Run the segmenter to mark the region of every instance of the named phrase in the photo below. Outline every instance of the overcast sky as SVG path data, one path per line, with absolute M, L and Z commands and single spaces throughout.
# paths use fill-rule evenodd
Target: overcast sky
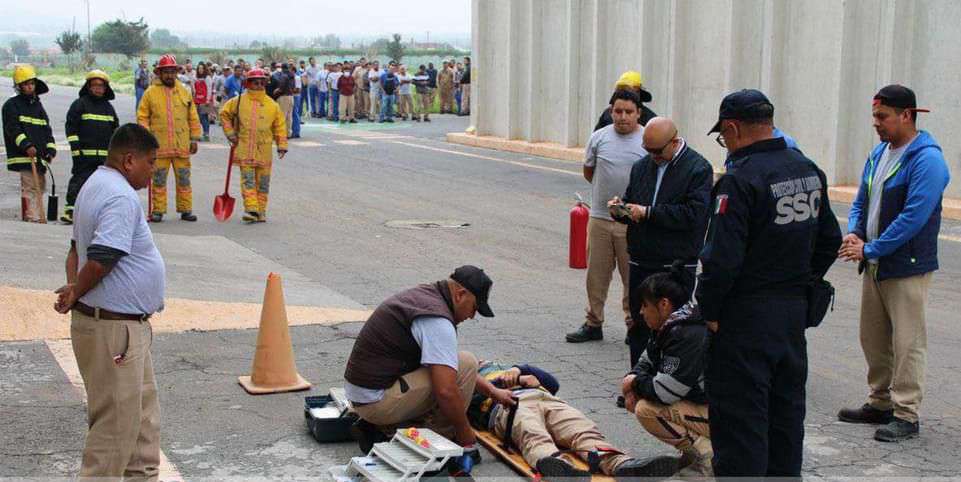
M 407 39 L 412 35 L 419 41 L 424 41 L 428 31 L 433 35 L 470 34 L 470 0 L 266 0 L 158 0 L 90 0 L 91 25 L 121 17 L 134 21 L 142 16 L 152 29 L 165 28 L 175 32 L 204 32 L 258 34 L 270 34 L 279 37 L 331 33 L 350 36 L 377 35 L 393 32 L 403 33 Z M 72 17 L 76 16 L 78 30 L 86 30 L 86 9 L 84 0 L 46 0 L 35 2 L 13 2 L 5 6 L 3 29 L 9 31 L 13 25 L 22 25 L 24 30 L 31 31 L 55 17 L 54 23 L 69 27 Z

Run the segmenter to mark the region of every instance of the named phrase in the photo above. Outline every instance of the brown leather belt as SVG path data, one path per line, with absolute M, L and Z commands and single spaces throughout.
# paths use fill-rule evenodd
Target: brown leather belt
M 75 310 L 86 316 L 96 318 L 102 320 L 119 321 L 123 320 L 144 321 L 148 321 L 152 315 L 148 314 L 128 314 L 112 312 L 104 309 L 91 307 L 81 302 L 77 302 L 73 308 Z

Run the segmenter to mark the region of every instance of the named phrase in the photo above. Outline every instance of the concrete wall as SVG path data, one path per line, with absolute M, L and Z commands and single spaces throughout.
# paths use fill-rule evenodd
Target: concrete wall
M 932 108 L 932 114 L 921 114 L 919 125 L 938 138 L 954 177 L 947 195 L 961 198 L 961 69 L 961 2 L 954 0 L 801 0 L 472 0 L 473 53 L 472 118 L 478 134 L 583 146 L 621 71 L 639 70 L 654 98 L 650 106 L 656 113 L 673 117 L 689 142 L 719 166 L 725 153 L 706 133 L 716 119 L 718 104 L 726 93 L 743 88 L 760 88 L 775 103 L 775 123 L 798 140 L 806 154 L 820 164 L 834 184 L 856 184 L 868 151 L 878 140 L 871 126 L 871 97 L 881 85 L 898 82 L 914 88 L 922 105 Z

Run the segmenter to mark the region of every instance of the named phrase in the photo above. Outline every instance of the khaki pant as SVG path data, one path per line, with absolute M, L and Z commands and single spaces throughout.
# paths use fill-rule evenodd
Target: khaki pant
M 192 211 L 191 163 L 189 158 L 158 158 L 155 163 L 152 185 L 152 204 L 151 209 L 152 213 L 163 214 L 167 213 L 167 179 L 169 171 L 172 165 L 175 176 L 176 192 L 176 211 L 182 213 Z
M 425 119 L 429 118 L 429 114 L 433 103 L 433 90 L 429 89 L 425 94 L 419 94 L 418 98 L 419 102 L 418 109 L 418 116 L 423 116 L 424 120 Z
M 20 171 L 22 217 L 22 221 L 39 222 L 46 216 L 46 212 L 41 212 L 40 208 L 45 190 L 45 174 L 38 174 L 39 186 L 35 185 L 32 169 Z M 37 193 L 39 189 L 39 198 Z
M 403 116 L 410 116 L 414 115 L 413 108 L 413 101 L 412 94 L 399 94 L 398 97 L 398 115 Z
M 537 390 L 519 394 L 519 399 L 511 435 L 512 441 L 530 466 L 534 468 L 540 459 L 551 456 L 560 450 L 568 450 L 589 451 L 601 448 L 617 449 L 607 441 L 594 422 L 574 407 L 542 390 Z M 631 457 L 615 453 L 601 457 L 600 467 L 604 474 L 611 475 L 618 466 Z M 495 435 L 503 439 L 506 429 L 509 411 L 502 409 L 495 414 L 494 427 Z M 577 453 L 579 458 L 586 461 L 587 453 Z
M 369 102 L 369 95 L 361 89 L 357 90 L 354 95 L 355 101 L 355 107 L 354 116 L 364 116 L 368 112 L 370 107 Z
M 370 106 L 368 116 L 369 119 L 377 119 L 379 115 L 381 107 L 380 95 L 379 91 L 375 91 L 372 89 L 369 95 L 370 97 Z
M 471 96 L 471 84 L 461 84 L 462 91 L 461 106 L 461 114 L 469 114 L 471 111 L 471 106 L 470 102 Z
M 159 429 L 160 412 L 150 350 L 152 343 L 152 330 L 150 322 L 99 320 L 73 310 L 71 328 L 72 345 L 87 395 L 88 431 L 83 451 L 80 479 L 103 477 L 118 481 L 122 475 L 126 479 L 158 480 L 160 458 Z
M 340 95 L 339 102 L 339 121 L 344 122 L 354 119 L 355 110 L 354 95 Z
M 867 380 L 870 390 L 868 401 L 873 407 L 884 410 L 893 409 L 896 417 L 912 422 L 917 421 L 923 394 L 926 360 L 926 334 L 925 309 L 932 273 L 902 278 L 887 279 L 879 282 L 874 279 L 873 270 L 870 266 L 863 279 L 860 325 L 860 341 L 868 366 Z
M 454 94 L 452 84 L 447 86 L 440 86 L 440 113 L 453 113 L 454 103 Z
M 293 95 L 285 95 L 278 97 L 277 102 L 283 113 L 284 113 L 286 125 L 286 132 L 289 138 L 291 134 L 293 115 Z
M 627 225 L 617 222 L 591 217 L 588 226 L 588 264 L 586 281 L 588 300 L 586 323 L 593 327 L 601 327 L 604 322 L 604 308 L 615 266 L 619 272 L 623 285 L 622 303 L 625 319 L 630 319 L 629 292 L 629 255 L 627 249 Z
M 446 437 L 453 439 L 455 435 L 455 428 L 440 411 L 433 393 L 429 368 L 422 367 L 405 375 L 385 391 L 384 398 L 377 402 L 371 404 L 355 406 L 354 409 L 361 418 L 385 430 L 393 430 L 404 426 L 423 425 Z M 479 362 L 472 353 L 461 351 L 458 358 L 457 383 L 464 405 L 465 414 L 474 390 Z

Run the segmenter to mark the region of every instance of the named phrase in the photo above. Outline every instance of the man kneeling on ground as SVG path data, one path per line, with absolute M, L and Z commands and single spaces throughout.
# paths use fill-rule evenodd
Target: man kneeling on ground
M 653 476 L 670 476 L 685 467 L 699 475 L 712 476 L 711 460 L 713 455 L 708 418 L 708 408 L 704 385 L 705 357 L 709 341 L 709 331 L 697 307 L 690 302 L 691 294 L 688 290 L 690 273 L 680 262 L 675 262 L 669 273 L 658 273 L 650 276 L 643 281 L 640 288 L 641 308 L 644 320 L 653 332 L 645 351 L 632 371 L 623 379 L 622 388 L 627 410 L 635 415 L 645 430 L 660 440 L 677 448 L 683 455 L 671 466 L 660 466 L 666 470 Z
M 555 396 L 559 388 L 557 380 L 547 371 L 528 365 L 504 365 L 487 361 L 480 363 L 474 395 L 467 411 L 472 424 L 480 430 L 486 430 L 518 449 L 527 463 L 548 479 L 573 477 L 589 480 L 592 473 L 575 467 L 562 457 L 565 452 L 589 461 L 591 452 L 597 452 L 599 459 L 596 470 L 606 475 L 617 477 L 643 477 L 664 471 L 667 464 L 672 467 L 677 464 L 673 457 L 657 457 L 641 460 L 626 455 L 608 442 L 594 423 L 581 412 Z M 501 401 L 515 399 L 517 404 Z
M 345 375 L 345 392 L 360 419 L 352 428 L 352 433 L 364 453 L 369 452 L 374 443 L 387 440 L 386 435 L 403 426 L 427 427 L 465 447 L 465 452 L 478 460 L 479 452 L 474 448 L 475 438 L 466 415 L 467 405 L 474 390 L 478 361 L 470 352 L 458 351 L 456 326 L 478 313 L 486 317 L 494 316 L 487 302 L 493 281 L 480 269 L 473 266 L 461 266 L 448 279 L 408 289 L 385 300 L 372 314 L 359 333 L 348 360 Z

